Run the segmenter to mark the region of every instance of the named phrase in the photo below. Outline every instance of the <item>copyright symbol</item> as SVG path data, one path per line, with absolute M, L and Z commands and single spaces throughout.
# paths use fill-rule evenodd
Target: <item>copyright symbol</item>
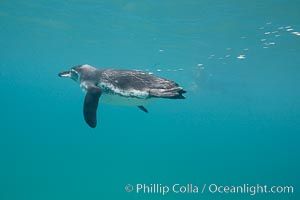
M 125 191 L 129 193 L 133 191 L 134 189 L 133 185 L 129 184 L 128 183 L 125 187 Z

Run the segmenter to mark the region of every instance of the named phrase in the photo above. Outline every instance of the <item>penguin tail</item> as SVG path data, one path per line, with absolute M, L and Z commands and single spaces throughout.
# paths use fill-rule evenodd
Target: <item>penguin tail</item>
M 180 87 L 175 87 L 177 88 L 167 89 L 159 89 L 151 90 L 150 92 L 150 96 L 159 98 L 176 99 L 185 99 L 186 97 L 182 95 L 188 92 L 187 91 Z

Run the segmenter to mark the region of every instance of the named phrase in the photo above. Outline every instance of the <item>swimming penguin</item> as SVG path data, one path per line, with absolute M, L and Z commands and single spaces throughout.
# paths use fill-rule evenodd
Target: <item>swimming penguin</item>
M 101 95 L 101 102 L 120 105 L 125 105 L 136 106 L 144 112 L 148 113 L 148 110 L 143 106 L 157 98 L 180 99 L 184 99 L 186 98 L 182 95 L 187 92 L 175 82 L 146 73 L 132 70 L 112 69 L 98 69 L 87 64 L 72 67 L 69 71 L 62 72 L 58 74 L 61 77 L 68 77 L 79 83 L 82 90 L 86 92 L 84 103 L 83 112 L 85 121 L 90 127 L 95 128 L 97 124 L 97 108 L 99 99 Z

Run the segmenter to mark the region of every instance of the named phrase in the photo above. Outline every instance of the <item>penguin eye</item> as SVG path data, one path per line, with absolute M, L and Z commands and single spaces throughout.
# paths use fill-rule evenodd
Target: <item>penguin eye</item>
M 79 77 L 79 76 L 78 72 L 73 69 L 71 69 L 71 78 L 76 81 L 78 81 Z

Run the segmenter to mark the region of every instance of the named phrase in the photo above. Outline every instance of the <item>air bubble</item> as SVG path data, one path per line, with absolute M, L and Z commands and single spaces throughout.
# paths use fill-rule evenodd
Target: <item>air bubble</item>
M 242 54 L 237 57 L 239 59 L 245 59 L 246 58 L 245 55 Z
M 299 36 L 300 36 L 300 32 L 292 32 L 292 34 Z

